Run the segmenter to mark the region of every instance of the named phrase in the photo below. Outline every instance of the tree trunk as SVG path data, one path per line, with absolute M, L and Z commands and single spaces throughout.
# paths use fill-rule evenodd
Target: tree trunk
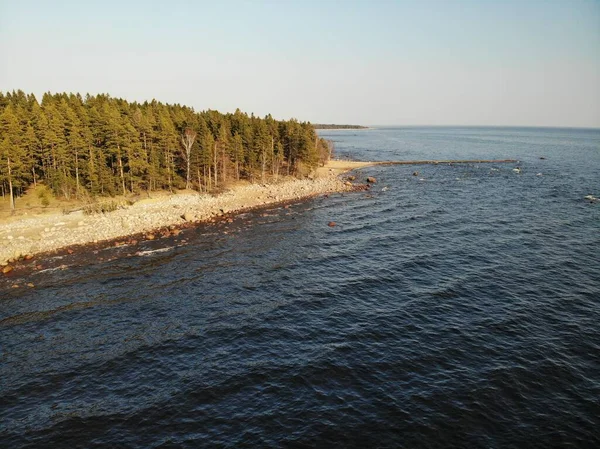
M 120 174 L 122 185 L 123 195 L 126 195 L 126 191 L 124 175 L 122 160 L 121 156 L 119 155 L 118 159 Z
M 133 193 L 134 191 L 134 182 L 132 164 L 133 156 L 130 148 L 127 149 L 127 150 L 129 169 L 129 176 L 130 192 Z
M 79 182 L 79 178 L 78 159 L 78 152 L 76 149 L 75 154 L 75 161 L 76 181 L 76 197 L 78 200 L 79 196 L 79 191 L 80 187 Z
M 169 191 L 172 192 L 171 170 L 171 165 L 170 159 L 171 161 L 170 153 L 171 152 L 167 149 L 165 157 L 166 157 L 166 162 L 168 179 L 168 183 Z
M 56 172 L 57 169 L 57 163 L 55 154 L 54 149 L 54 144 L 52 144 L 51 147 L 51 151 L 53 167 Z
M 222 148 L 222 158 L 221 156 L 222 164 L 222 182 L 225 183 L 226 181 L 226 172 L 225 153 L 225 145 L 223 145 Z
M 263 146 L 261 154 L 262 167 L 261 174 L 261 182 L 264 183 L 265 181 L 266 160 L 265 148 Z
M 9 185 L 10 205 L 11 210 L 14 214 L 15 207 L 15 204 L 13 192 L 12 177 L 10 158 L 7 158 L 8 178 Z
M 218 159 L 217 161 L 218 153 L 217 142 L 215 142 L 214 147 L 213 155 L 214 171 L 214 183 L 216 189 L 218 182 Z
M 89 151 L 89 174 L 90 188 L 90 192 L 94 192 L 93 180 L 94 172 L 93 155 L 92 151 L 92 147 L 91 145 L 88 147 Z
M 191 160 L 189 151 L 187 156 L 186 179 L 186 189 L 189 189 L 190 187 L 190 158 Z

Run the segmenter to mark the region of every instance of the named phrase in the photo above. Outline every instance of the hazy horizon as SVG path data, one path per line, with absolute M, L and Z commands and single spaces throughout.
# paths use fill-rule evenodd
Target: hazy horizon
M 131 101 L 152 101 L 184 104 L 198 110 L 214 109 L 225 113 L 239 109 L 260 116 L 270 114 L 279 119 L 297 118 L 302 121 L 373 126 L 491 126 L 600 128 L 600 2 L 594 0 L 502 2 L 453 1 L 345 2 L 322 1 L 193 3 L 179 0 L 169 4 L 141 2 L 67 2 L 24 1 L 13 4 L 0 0 L 0 91 L 22 90 L 40 97 L 44 92 L 105 93 Z

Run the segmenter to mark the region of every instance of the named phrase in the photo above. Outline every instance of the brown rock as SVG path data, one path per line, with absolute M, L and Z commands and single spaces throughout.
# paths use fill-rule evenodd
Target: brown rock
M 175 236 L 179 236 L 177 235 L 181 234 L 181 230 L 177 229 L 175 229 L 172 231 L 172 235 Z
M 2 269 L 2 273 L 5 274 L 7 274 L 13 271 L 13 267 L 11 265 L 7 265 Z
M 357 178 L 354 176 L 348 176 L 347 179 L 349 181 L 353 181 Z
M 13 283 L 12 288 L 19 288 L 19 285 L 18 284 L 14 284 Z
M 152 234 L 148 234 L 147 236 L 146 234 L 146 239 L 149 240 L 154 240 L 155 238 L 156 237 Z
M 328 223 L 328 226 L 331 227 L 335 227 L 336 225 L 336 223 L 332 221 Z
M 29 254 L 27 255 L 25 255 L 24 258 L 25 260 L 29 260 L 33 259 L 33 256 Z
M 36 287 L 35 286 L 33 283 L 29 283 L 28 282 L 27 287 L 32 288 Z
M 372 177 L 368 177 L 366 180 L 367 183 L 375 183 L 377 182 L 376 178 Z

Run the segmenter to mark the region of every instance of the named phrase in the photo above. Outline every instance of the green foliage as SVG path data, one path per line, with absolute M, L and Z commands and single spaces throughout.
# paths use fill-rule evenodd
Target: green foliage
M 6 187 L 11 184 L 17 195 L 30 185 L 42 182 L 57 196 L 82 199 L 85 195 L 102 196 L 124 195 L 146 191 L 185 187 L 187 175 L 187 155 L 183 150 L 181 137 L 187 128 L 197 133 L 189 158 L 190 181 L 194 188 L 204 191 L 222 188 L 224 184 L 233 180 L 275 178 L 282 173 L 301 176 L 326 160 L 330 153 L 326 143 L 317 137 L 313 125 L 295 120 L 278 121 L 269 116 L 260 118 L 237 111 L 232 114 L 223 114 L 212 110 L 197 112 L 186 106 L 165 104 L 158 102 L 132 103 L 103 94 L 83 97 L 78 94 L 44 94 L 40 105 L 33 95 L 13 91 L 5 94 L 0 91 L 0 182 Z M 102 206 L 102 212 L 111 208 Z
M 88 215 L 109 213 L 121 208 L 124 208 L 131 203 L 124 201 L 113 200 L 108 201 L 100 202 L 95 202 L 87 204 L 83 209 L 84 215 Z
M 37 196 L 40 200 L 41 203 L 43 207 L 48 207 L 50 204 L 50 200 L 49 198 L 51 194 L 45 186 L 40 186 L 42 187 L 39 187 L 37 192 Z

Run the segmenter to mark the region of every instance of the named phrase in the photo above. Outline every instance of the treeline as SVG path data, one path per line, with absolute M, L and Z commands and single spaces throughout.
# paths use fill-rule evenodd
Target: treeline
M 315 124 L 313 125 L 315 129 L 324 129 L 322 130 L 331 129 L 368 129 L 368 127 L 359 125 L 337 124 Z
M 224 114 L 211 110 L 196 113 L 191 107 L 165 104 L 157 101 L 132 103 L 106 95 L 44 94 L 40 104 L 34 95 L 18 91 L 0 93 L 0 185 L 3 195 L 9 195 L 14 209 L 14 195 L 19 196 L 27 188 L 43 181 L 56 195 L 67 199 L 88 196 L 103 196 L 185 188 L 209 191 L 219 188 L 229 181 L 244 179 L 252 181 L 278 178 L 281 174 L 303 176 L 330 157 L 331 149 L 327 141 L 318 137 L 313 126 L 307 122 L 274 120 L 270 115 L 260 118 L 240 112 Z

